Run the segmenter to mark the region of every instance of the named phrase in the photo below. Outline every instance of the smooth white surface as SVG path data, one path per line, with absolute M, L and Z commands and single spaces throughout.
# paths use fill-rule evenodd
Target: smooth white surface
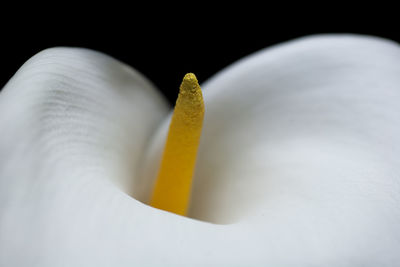
M 65 48 L 48 50 L 34 57 L 21 69 L 0 94 L 0 266 L 395 266 L 400 263 L 400 166 L 400 49 L 397 44 L 371 37 L 333 35 L 304 38 L 261 51 L 242 60 L 218 74 L 203 85 L 206 108 L 205 122 L 195 179 L 191 217 L 230 225 L 217 225 L 185 218 L 151 208 L 128 196 L 124 191 L 143 201 L 148 197 L 168 124 L 166 105 L 150 84 L 134 71 L 106 56 L 91 51 Z M 148 147 L 147 140 L 156 132 Z

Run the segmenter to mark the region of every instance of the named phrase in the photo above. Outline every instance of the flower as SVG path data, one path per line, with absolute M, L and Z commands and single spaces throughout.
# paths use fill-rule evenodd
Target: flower
M 190 216 L 196 220 L 161 211 L 142 203 L 148 199 L 167 131 L 170 109 L 153 85 L 134 70 L 108 56 L 86 49 L 56 48 L 43 51 L 25 63 L 0 93 L 0 266 L 231 266 L 235 265 L 264 266 L 393 266 L 400 263 L 400 211 L 400 163 L 400 48 L 396 43 L 374 37 L 350 35 L 322 35 L 303 38 L 263 50 L 243 59 L 217 74 L 203 85 L 206 111 L 195 176 Z

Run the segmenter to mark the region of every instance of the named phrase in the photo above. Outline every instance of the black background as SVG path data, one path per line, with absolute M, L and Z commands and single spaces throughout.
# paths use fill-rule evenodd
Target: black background
M 234 11 L 223 14 L 221 10 L 211 14 L 207 11 L 193 13 L 189 11 L 170 13 L 159 6 L 161 13 L 145 12 L 136 9 L 128 10 L 128 14 L 119 14 L 111 11 L 107 14 L 94 17 L 82 15 L 77 19 L 73 13 L 59 18 L 57 13 L 48 18 L 38 20 L 39 15 L 21 24 L 8 20 L 7 24 L 2 24 L 2 39 L 0 45 L 0 89 L 25 61 L 38 52 L 46 48 L 60 46 L 86 47 L 106 53 L 128 64 L 148 77 L 166 96 L 171 103 L 175 100 L 180 82 L 185 73 L 194 72 L 201 83 L 221 69 L 241 58 L 263 48 L 302 36 L 323 33 L 353 33 L 379 36 L 400 42 L 400 30 L 398 30 L 397 18 L 377 10 L 372 13 L 364 14 L 362 9 L 345 13 L 341 10 L 329 15 L 320 10 L 306 13 L 299 10 L 297 15 L 290 15 L 284 10 L 265 9 L 255 6 L 248 12 Z M 260 8 L 262 12 L 252 12 Z M 291 11 L 296 13 L 296 7 Z

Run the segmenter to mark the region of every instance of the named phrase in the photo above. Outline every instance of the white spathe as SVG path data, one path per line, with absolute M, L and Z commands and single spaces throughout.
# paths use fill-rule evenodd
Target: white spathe
M 206 221 L 230 224 L 220 225 L 186 218 L 155 209 L 140 202 L 148 199 L 154 179 L 168 126 L 169 112 L 166 102 L 149 82 L 129 67 L 105 55 L 85 49 L 57 48 L 43 51 L 28 61 L 9 82 L 0 94 L 0 266 L 322 266 L 397 266 L 400 261 L 400 47 L 392 42 L 372 37 L 345 35 L 327 35 L 304 38 L 266 49 L 239 61 L 202 85 L 206 107 L 205 120 L 194 183 L 192 205 L 189 216 Z

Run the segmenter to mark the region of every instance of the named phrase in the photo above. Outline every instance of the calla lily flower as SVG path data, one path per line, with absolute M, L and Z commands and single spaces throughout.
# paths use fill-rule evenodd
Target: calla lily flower
M 206 111 L 194 178 L 191 203 L 188 218 L 154 208 L 147 205 L 156 176 L 168 128 L 171 113 L 166 100 L 149 81 L 132 68 L 106 55 L 91 50 L 74 48 L 54 48 L 40 52 L 23 65 L 0 93 L 0 266 L 289 266 L 395 266 L 400 264 L 400 48 L 398 44 L 375 37 L 351 35 L 323 35 L 302 38 L 262 50 L 233 64 L 202 84 Z

